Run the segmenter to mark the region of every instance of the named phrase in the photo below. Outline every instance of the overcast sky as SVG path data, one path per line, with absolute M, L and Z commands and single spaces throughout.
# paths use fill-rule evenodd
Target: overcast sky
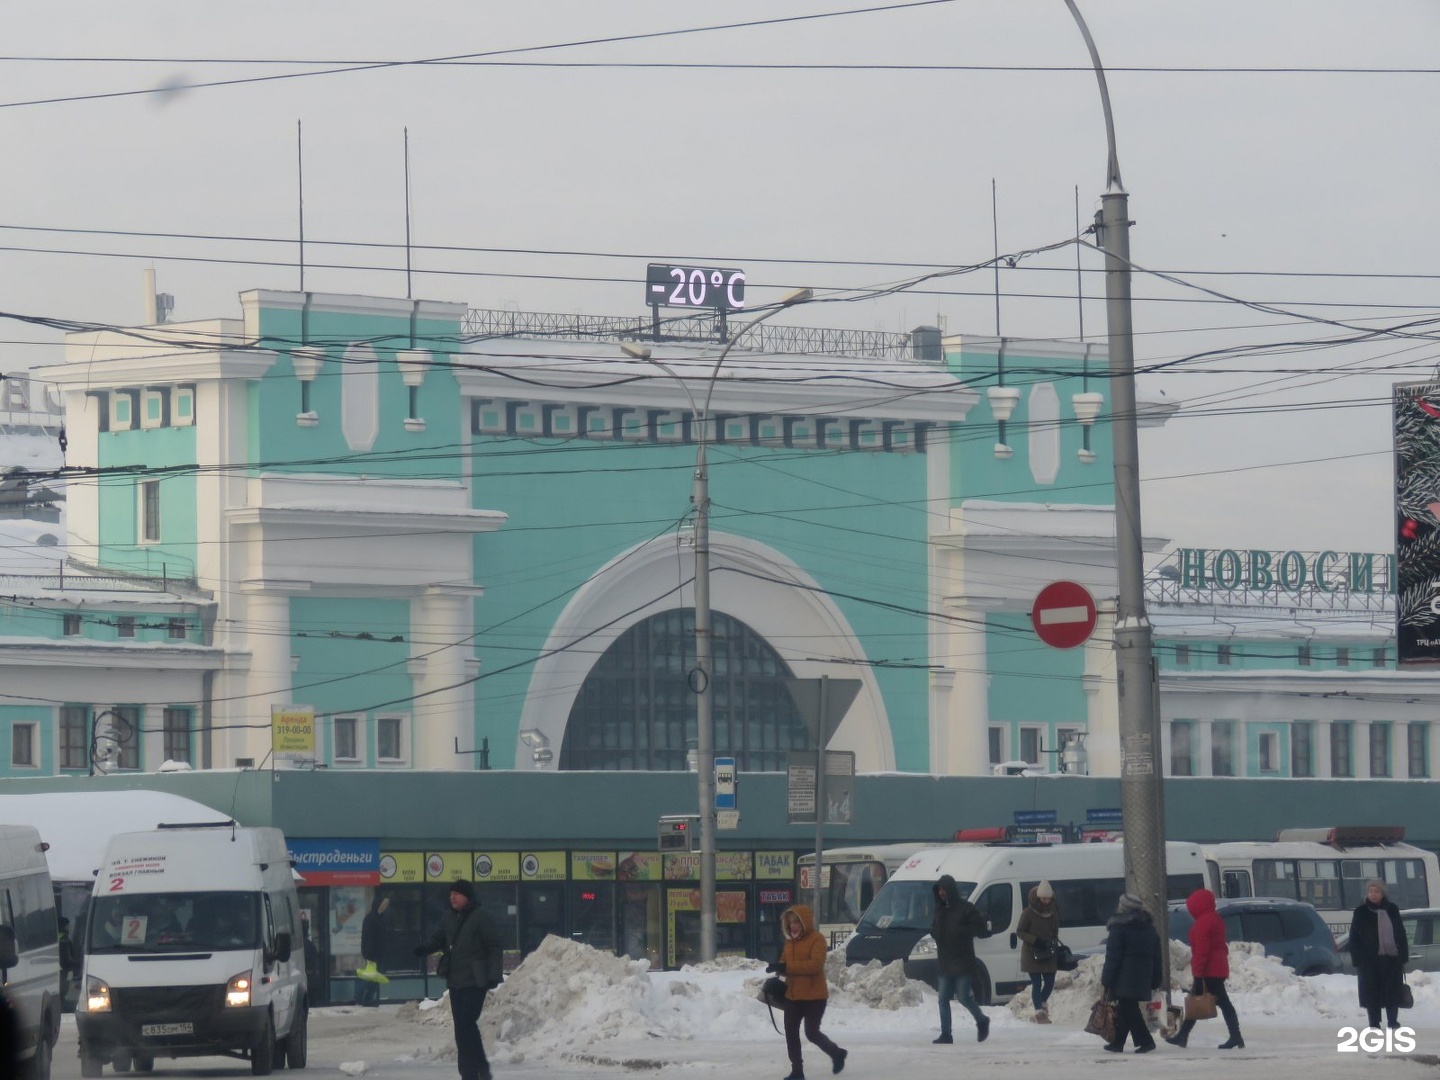
M 520 3 L 253 0 L 245 5 L 81 0 L 13 8 L 0 61 L 0 284 L 5 312 L 101 323 L 140 322 L 143 270 L 153 266 L 179 320 L 237 315 L 241 289 L 298 287 L 297 122 L 302 122 L 307 289 L 406 296 L 404 130 L 409 129 L 412 295 L 485 307 L 640 316 L 646 262 L 678 258 L 745 268 L 753 304 L 806 284 L 829 299 L 993 256 L 1040 247 L 1071 238 L 1092 218 L 1106 176 L 1101 100 L 1082 39 L 1062 0 L 933 0 L 929 3 L 680 5 L 642 0 L 542 0 Z M 1136 278 L 1137 366 L 1168 365 L 1140 383 L 1187 405 L 1166 429 L 1141 436 L 1145 531 L 1193 546 L 1390 550 L 1389 386 L 1434 371 L 1440 224 L 1435 195 L 1440 166 L 1440 8 L 1430 0 L 1081 1 L 1108 76 L 1136 264 L 1180 279 Z M 898 332 L 940 320 L 950 333 L 996 333 L 995 277 L 988 268 L 876 300 L 814 304 L 776 321 Z M 1078 338 L 1082 326 L 1074 247 L 1065 247 L 1000 272 L 1000 329 L 1006 336 Z M 56 360 L 59 333 L 10 320 L 0 335 L 0 372 Z M 1098 256 L 1084 252 L 1084 334 L 1104 336 Z

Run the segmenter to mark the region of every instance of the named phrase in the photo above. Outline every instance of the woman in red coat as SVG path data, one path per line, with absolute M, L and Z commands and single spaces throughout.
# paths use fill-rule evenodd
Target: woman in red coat
M 1229 974 L 1228 947 L 1224 923 L 1217 913 L 1214 894 L 1208 889 L 1201 888 L 1192 893 L 1185 904 L 1194 921 L 1189 933 L 1189 940 L 1192 951 L 1191 965 L 1194 978 L 1192 994 L 1211 993 L 1226 1023 L 1229 1038 L 1218 1049 L 1243 1048 L 1245 1044 L 1239 1028 L 1237 1014 L 1226 992 L 1225 981 Z M 1185 1020 L 1175 1037 L 1166 1037 L 1166 1041 L 1177 1046 L 1186 1047 L 1190 1032 L 1197 1021 Z
M 820 1025 L 828 1002 L 828 986 L 825 973 L 827 947 L 824 937 L 815 930 L 811 907 L 802 904 L 787 909 L 780 919 L 785 940 L 781 961 L 770 967 L 786 977 L 787 987 L 784 1015 L 784 1026 L 791 1071 L 786 1080 L 804 1080 L 800 1029 L 803 1021 L 806 1038 L 831 1057 L 833 1074 L 843 1070 L 847 1053 L 821 1032 Z

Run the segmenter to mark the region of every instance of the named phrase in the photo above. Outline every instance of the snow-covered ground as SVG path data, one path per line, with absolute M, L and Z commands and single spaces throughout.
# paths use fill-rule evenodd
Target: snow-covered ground
M 1423 972 L 1409 975 L 1417 1006 L 1400 1017 L 1415 1033 L 1416 1048 L 1410 1053 L 1339 1052 L 1339 1031 L 1365 1022 L 1350 975 L 1299 978 L 1249 945 L 1231 945 L 1232 977 L 1227 985 L 1239 1011 L 1246 1049 L 1219 1052 L 1226 1031 L 1220 1019 L 1199 1024 L 1185 1051 L 1161 1043 L 1156 1053 L 1142 1057 L 1102 1053 L 1100 1040 L 1082 1030 L 1096 991 L 1099 959 L 1087 959 L 1076 973 L 1059 976 L 1047 1026 L 1033 1024 L 1027 995 L 1005 1007 L 991 1007 L 992 1031 L 986 1044 L 976 1045 L 969 1017 L 957 1007 L 954 1046 L 931 1045 L 939 1029 L 936 996 L 927 986 L 905 980 L 898 967 L 846 968 L 839 953 L 831 956 L 832 995 L 823 1028 L 850 1053 L 845 1076 L 904 1076 L 905 1080 L 950 1080 L 963 1071 L 974 1077 L 1098 1076 L 1170 1074 L 1201 1077 L 1219 1067 L 1235 1077 L 1274 1079 L 1347 1077 L 1408 1062 L 1406 1069 L 1440 1064 L 1440 984 Z M 755 993 L 764 977 L 760 961 L 726 960 L 673 972 L 650 972 L 645 963 L 621 959 L 560 938 L 549 938 L 487 1000 L 482 1027 L 496 1078 L 595 1076 L 682 1069 L 697 1076 L 721 1072 L 748 1077 L 781 1077 L 789 1073 L 784 1044 Z M 448 1002 L 426 1001 L 371 1010 L 348 1007 L 317 1009 L 312 1019 L 309 1073 L 411 1079 L 456 1076 Z M 156 1074 L 202 1070 L 249 1074 L 245 1063 L 204 1060 L 156 1063 Z M 78 1076 L 70 1018 L 56 1061 L 56 1080 Z M 1177 988 L 1189 980 L 1187 947 L 1174 943 L 1171 953 Z M 831 1063 L 807 1044 L 807 1076 L 829 1076 Z

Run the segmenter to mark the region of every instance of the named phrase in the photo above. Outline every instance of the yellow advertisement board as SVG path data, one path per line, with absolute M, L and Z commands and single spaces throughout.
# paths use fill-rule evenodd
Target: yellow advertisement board
M 616 858 L 613 852 L 577 852 L 571 852 L 571 879 L 577 881 L 610 881 L 616 879 Z
M 471 861 L 469 852 L 431 852 L 425 856 L 425 877 L 428 882 L 446 882 L 460 880 L 471 880 Z
M 380 857 L 379 871 L 382 884 L 420 883 L 424 881 L 424 872 L 425 858 L 422 852 L 382 852 Z
M 660 853 L 651 851 L 632 852 L 620 852 L 620 859 L 617 869 L 617 878 L 622 881 L 662 881 L 663 864 Z
M 528 881 L 563 881 L 566 877 L 566 853 L 561 851 L 527 852 L 521 854 L 521 879 Z
M 794 852 L 790 851 L 758 851 L 754 853 L 755 865 L 754 879 L 772 881 L 794 881 L 796 869 Z
M 290 705 L 280 706 L 272 706 L 272 751 L 278 755 L 296 755 L 313 757 L 315 750 L 315 720 L 313 707 Z
M 520 880 L 520 857 L 518 852 L 475 852 L 473 860 L 474 878 L 475 882 L 512 882 Z

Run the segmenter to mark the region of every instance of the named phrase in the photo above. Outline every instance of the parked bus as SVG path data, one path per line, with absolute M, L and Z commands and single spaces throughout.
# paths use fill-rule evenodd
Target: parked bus
M 900 843 L 843 847 L 824 850 L 821 871 L 822 888 L 819 909 L 815 913 L 816 929 L 826 937 L 830 948 L 836 948 L 844 944 L 874 897 L 893 873 L 917 852 L 936 846 L 933 842 L 906 842 Z M 809 853 L 798 858 L 797 902 L 814 905 L 815 853 Z
M 1440 906 L 1440 861 L 1435 853 L 1403 842 L 1404 829 L 1397 826 L 1347 826 L 1327 828 L 1279 830 L 1274 842 L 1229 842 L 1203 846 L 1209 885 L 1219 898 L 1258 896 L 1296 899 L 1313 905 L 1336 935 L 1348 933 L 1354 908 L 1365 900 L 1366 881 L 1377 878 L 1386 882 L 1388 897 L 1402 909 Z
M 1020 944 L 1015 928 L 1028 900 L 1028 889 L 1047 879 L 1054 889 L 1063 942 L 1077 951 L 1105 941 L 1105 925 L 1126 888 L 1123 842 L 1080 844 L 957 844 L 928 848 L 915 854 L 894 872 L 866 911 L 846 945 L 847 964 L 902 960 L 906 976 L 937 985 L 936 945 L 929 933 L 934 911 L 933 887 L 942 875 L 949 874 L 986 920 L 990 933 L 974 942 L 978 962 L 974 991 L 980 1003 L 1003 1002 L 1029 985 L 1029 977 L 1020 971 Z M 1166 844 L 1167 900 L 1183 900 L 1203 884 L 1205 863 L 1199 845 L 1172 841 Z

